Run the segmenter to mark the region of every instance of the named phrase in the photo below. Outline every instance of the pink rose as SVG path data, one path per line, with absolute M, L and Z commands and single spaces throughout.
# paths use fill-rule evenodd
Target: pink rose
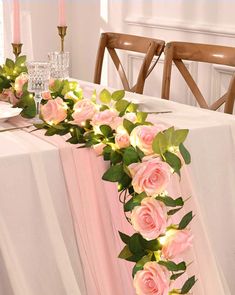
M 10 102 L 13 106 L 17 104 L 19 100 L 14 94 L 13 90 L 11 88 L 9 89 L 4 89 L 0 95 L 0 99 L 1 101 Z
M 190 232 L 190 231 L 186 229 L 184 230 L 170 230 L 169 234 L 166 235 L 166 238 L 163 245 L 162 252 L 163 256 L 167 259 L 172 259 L 178 256 L 192 246 L 192 241 L 193 237 Z
M 24 84 L 28 82 L 28 74 L 24 73 L 21 73 L 15 80 L 15 82 L 14 87 L 16 92 L 18 96 L 21 96 L 22 94 Z
M 84 99 L 82 100 L 77 102 L 74 106 L 74 112 L 72 115 L 73 119 L 75 120 L 70 123 L 72 123 L 81 126 L 84 124 L 85 124 L 86 120 L 91 120 L 95 114 L 96 113 L 96 109 L 94 104 L 88 99 Z
M 153 158 L 145 157 L 142 159 L 143 163 L 134 163 L 128 166 L 130 172 L 132 177 L 132 183 L 134 190 L 138 193 L 145 192 L 149 196 L 154 196 L 163 192 L 167 186 L 170 180 L 171 173 L 170 166 L 159 158 Z
M 106 145 L 102 143 L 99 143 L 95 145 L 94 144 L 93 148 L 97 156 L 98 156 L 102 155 L 103 151 L 103 150 Z
M 165 233 L 167 225 L 167 210 L 165 205 L 161 202 L 151 197 L 146 197 L 148 198 L 143 199 L 140 206 L 136 206 L 133 210 L 131 214 L 131 221 L 133 226 L 135 230 L 141 234 L 146 240 L 152 240 L 158 238 L 161 234 Z
M 101 112 L 97 112 L 92 119 L 91 124 L 94 126 L 109 125 L 112 129 L 116 129 L 119 126 L 122 119 L 119 117 L 117 112 L 113 110 L 105 109 L 107 110 L 105 110 Z
M 136 146 L 143 151 L 145 155 L 148 155 L 153 154 L 152 145 L 154 139 L 157 134 L 167 128 L 164 127 L 166 126 L 160 125 L 156 126 L 154 125 L 148 126 L 144 125 L 142 126 L 138 126 L 131 131 L 130 139 L 132 146 L 136 147 Z
M 43 117 L 43 119 L 47 122 L 55 125 L 63 121 L 67 116 L 67 110 L 66 112 L 67 106 L 65 102 L 59 97 L 58 97 L 55 99 L 49 100 L 47 103 L 41 106 L 41 113 Z
M 51 100 L 52 98 L 51 94 L 48 90 L 47 92 L 43 92 L 42 95 L 43 99 L 46 100 Z
M 118 149 L 125 148 L 131 145 L 130 144 L 129 136 L 128 134 L 123 132 L 124 133 L 117 133 L 115 136 L 115 143 Z
M 144 269 L 137 272 L 134 278 L 134 286 L 136 290 L 136 294 L 139 295 L 168 295 L 169 290 L 170 278 L 170 274 L 166 267 L 160 265 L 156 262 L 148 262 L 144 265 Z

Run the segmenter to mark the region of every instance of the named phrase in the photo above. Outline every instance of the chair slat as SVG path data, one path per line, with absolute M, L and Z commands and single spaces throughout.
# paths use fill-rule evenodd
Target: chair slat
M 112 33 L 102 33 L 97 56 L 95 73 L 94 78 L 94 83 L 100 84 L 103 61 L 105 49 L 106 47 L 112 59 L 117 70 L 125 90 L 134 92 L 142 94 L 143 92 L 145 81 L 149 74 L 150 74 L 157 63 L 158 58 L 155 63 L 151 66 L 152 61 L 155 55 L 160 56 L 164 49 L 165 42 L 162 40 L 138 36 L 124 34 Z M 132 87 L 130 87 L 124 68 L 118 56 L 116 49 L 121 50 L 126 50 L 145 54 L 137 79 L 137 83 Z
M 170 87 L 171 79 L 172 63 L 174 62 L 181 74 L 187 84 L 192 92 L 198 103 L 200 107 L 209 109 L 213 110 L 217 110 L 221 105 L 225 104 L 224 112 L 232 114 L 234 105 L 235 95 L 235 77 L 234 75 L 230 82 L 229 88 L 225 95 L 215 101 L 212 105 L 208 105 L 199 88 L 188 70 L 183 62 L 183 60 L 202 62 L 225 65 L 230 66 L 235 66 L 235 48 L 231 47 L 215 45 L 201 44 L 197 43 L 177 42 L 169 42 L 165 48 L 165 55 L 163 76 L 162 89 L 162 98 L 169 99 L 170 95 Z

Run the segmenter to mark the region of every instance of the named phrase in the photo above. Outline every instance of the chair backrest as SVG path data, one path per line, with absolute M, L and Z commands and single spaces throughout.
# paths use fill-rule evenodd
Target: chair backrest
M 155 55 L 160 57 L 160 56 L 164 49 L 165 42 L 161 40 L 131 35 L 115 33 L 102 33 L 101 35 L 99 47 L 96 62 L 94 79 L 94 83 L 100 84 L 103 61 L 105 50 L 106 47 L 110 55 L 118 72 L 124 88 L 126 91 L 130 91 L 142 94 L 143 92 L 145 81 L 146 79 L 153 69 L 157 62 L 155 62 L 151 67 L 151 63 Z M 142 53 L 146 53 L 140 70 L 138 75 L 137 82 L 134 87 L 130 87 L 127 77 L 122 64 L 115 49 L 119 49 L 124 50 L 137 52 Z
M 217 110 L 221 105 L 225 104 L 224 112 L 229 113 L 233 113 L 233 108 L 235 96 L 235 75 L 231 79 L 228 91 L 220 98 L 211 105 L 208 104 L 202 94 L 196 83 L 183 62 L 183 60 L 202 62 L 225 65 L 230 66 L 235 66 L 235 47 L 230 47 L 204 44 L 181 42 L 168 42 L 165 48 L 165 56 L 163 76 L 162 89 L 162 98 L 169 99 L 170 93 L 170 88 L 172 65 L 173 61 L 176 66 L 180 72 L 190 89 L 197 101 L 200 107 L 213 110 Z

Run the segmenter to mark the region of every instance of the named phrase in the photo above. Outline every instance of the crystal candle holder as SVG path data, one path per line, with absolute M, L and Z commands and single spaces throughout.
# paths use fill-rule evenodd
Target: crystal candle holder
M 40 113 L 40 103 L 42 99 L 42 93 L 47 91 L 49 90 L 50 70 L 50 64 L 47 62 L 38 62 L 32 61 L 34 62 L 29 62 L 27 63 L 28 73 L 28 91 L 35 93 L 34 98 L 36 106 L 36 121 L 40 121 L 39 117 Z
M 69 52 L 50 52 L 48 55 L 49 61 L 51 68 L 51 78 L 56 79 L 65 79 L 69 77 Z

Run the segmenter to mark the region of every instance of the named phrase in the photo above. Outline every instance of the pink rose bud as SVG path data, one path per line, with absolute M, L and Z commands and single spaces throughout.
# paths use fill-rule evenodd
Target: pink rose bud
M 163 246 L 162 251 L 163 256 L 167 259 L 172 259 L 178 256 L 192 246 L 192 241 L 193 237 L 190 232 L 190 231 L 186 229 L 184 230 L 170 230 L 170 234 L 166 235 L 166 239 Z
M 159 158 L 153 158 L 145 157 L 142 159 L 143 163 L 134 163 L 128 166 L 130 172 L 132 177 L 132 183 L 134 190 L 138 193 L 146 192 L 147 196 L 154 196 L 163 192 L 166 188 L 170 180 L 171 174 L 171 170 L 170 166 Z
M 143 199 L 140 206 L 136 206 L 133 210 L 131 214 L 131 222 L 135 230 L 141 234 L 146 240 L 152 240 L 158 238 L 160 235 L 165 233 L 167 225 L 167 210 L 165 205 L 161 202 L 151 197 L 146 197 L 148 198 Z
M 48 91 L 47 92 L 43 92 L 42 94 L 42 98 L 45 100 L 49 100 L 52 99 L 51 93 Z
M 51 124 L 55 124 L 55 125 L 61 122 L 66 119 L 67 115 L 67 106 L 65 102 L 59 97 L 58 97 L 55 99 L 49 100 L 46 104 L 41 106 L 41 113 L 43 118 L 46 122 Z
M 129 146 L 130 146 L 130 144 L 129 135 L 126 133 L 117 133 L 115 136 L 115 143 L 118 149 L 125 148 Z
M 15 80 L 15 82 L 14 87 L 17 95 L 20 96 L 22 95 L 23 88 L 24 84 L 28 82 L 28 74 L 24 73 L 21 73 Z
M 149 126 L 144 125 L 142 126 L 138 126 L 135 128 L 133 130 L 130 135 L 130 141 L 132 145 L 132 146 L 136 147 L 137 146 L 140 150 L 144 152 L 145 155 L 149 155 L 153 154 L 152 145 L 154 139 L 157 134 L 161 131 L 165 130 L 166 128 L 165 126 L 161 125 L 156 125 L 158 126 L 153 125 Z
M 98 156 L 102 155 L 103 151 L 103 150 L 106 145 L 102 143 L 101 143 L 94 145 L 93 148 L 97 156 Z
M 156 262 L 148 262 L 144 265 L 144 269 L 137 272 L 134 278 L 134 285 L 136 292 L 137 295 L 168 295 L 169 291 L 170 279 L 170 273 L 167 269 L 167 268 L 161 265 L 160 265 Z
M 74 120 L 70 123 L 75 124 L 81 126 L 82 126 L 85 124 L 86 120 L 91 120 L 97 111 L 94 104 L 88 99 L 84 99 L 79 101 L 74 105 L 74 112 L 72 115 L 72 116 Z

